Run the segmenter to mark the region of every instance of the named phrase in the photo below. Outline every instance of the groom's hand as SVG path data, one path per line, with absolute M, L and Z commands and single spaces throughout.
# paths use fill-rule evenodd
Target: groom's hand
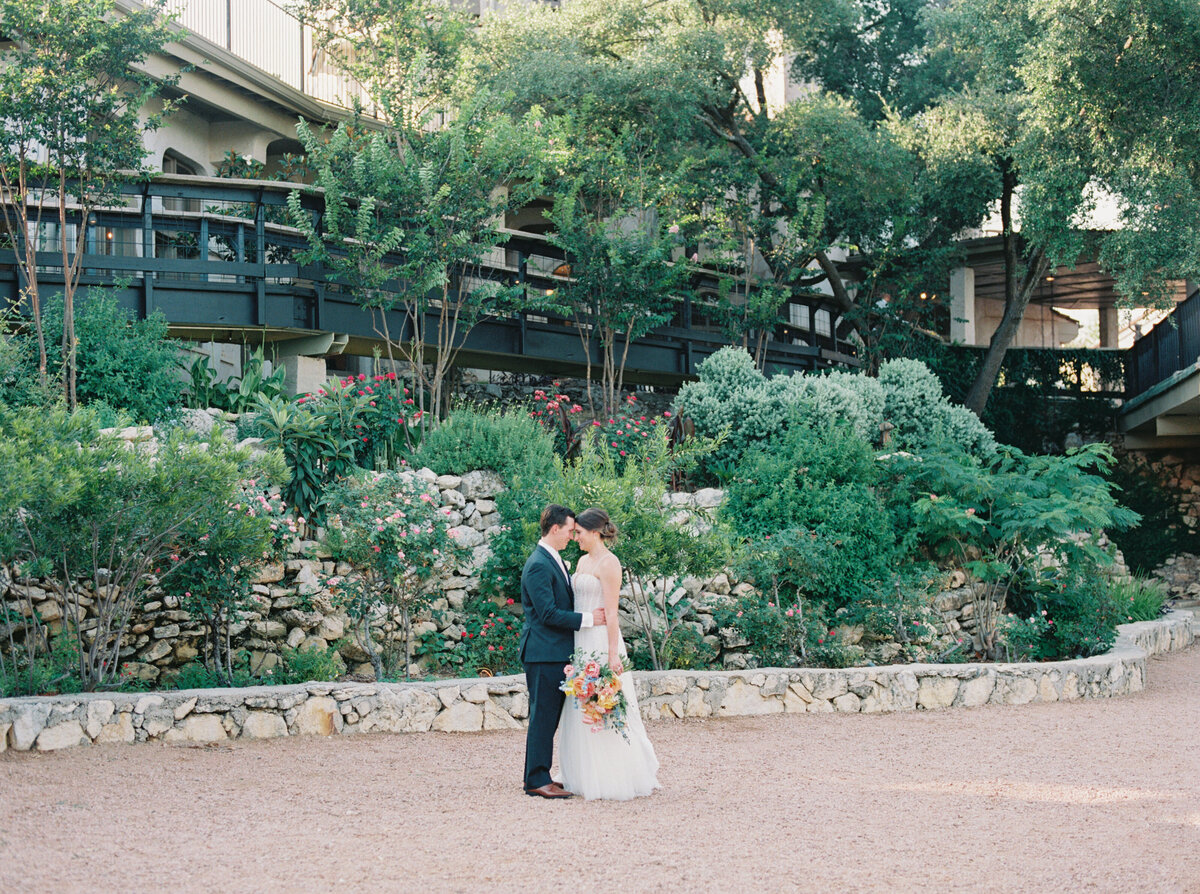
M 603 608 L 599 608 L 593 611 L 593 626 L 606 626 L 606 616 Z

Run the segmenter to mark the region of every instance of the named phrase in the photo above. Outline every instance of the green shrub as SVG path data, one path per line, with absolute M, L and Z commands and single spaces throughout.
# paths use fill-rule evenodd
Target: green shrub
M 346 673 L 346 667 L 340 655 L 332 649 L 293 649 L 285 646 L 281 653 L 281 663 L 272 675 L 272 681 L 277 684 L 293 684 L 314 681 L 334 681 Z
M 103 402 L 111 407 L 128 412 L 135 421 L 146 423 L 158 421 L 171 409 L 181 405 L 184 386 L 182 379 L 179 343 L 169 338 L 166 319 L 159 311 L 143 320 L 134 320 L 110 295 L 92 289 L 76 311 L 75 331 L 78 339 L 76 392 L 80 404 Z M 63 323 L 63 305 L 60 297 L 46 303 L 43 320 L 46 333 L 48 361 L 53 369 L 61 366 L 61 338 Z
M 406 678 L 412 655 L 412 616 L 432 602 L 438 577 L 457 568 L 466 551 L 456 543 L 435 488 L 430 488 L 411 472 L 370 472 L 337 483 L 327 494 L 328 515 L 325 541 L 335 559 L 347 562 L 365 575 L 360 586 L 348 578 L 342 585 L 351 595 L 349 610 L 356 623 L 355 640 L 370 656 L 378 680 L 394 674 L 400 661 Z M 399 645 L 389 637 L 381 655 L 371 637 L 371 622 L 383 616 L 399 622 Z
M 944 444 L 950 444 L 971 455 L 992 455 L 996 440 L 974 413 L 961 406 L 951 404 L 944 394 L 940 380 L 924 363 L 909 358 L 886 361 L 880 366 L 878 380 L 884 395 L 883 418 L 894 426 L 892 447 L 919 451 Z
M 832 607 L 846 606 L 882 586 L 890 588 L 896 545 L 889 513 L 872 488 L 879 474 L 871 448 L 845 421 L 819 424 L 806 423 L 793 427 L 777 443 L 749 451 L 728 491 L 724 513 L 735 532 L 751 540 L 761 568 L 752 572 L 763 589 L 782 586 L 785 591 L 830 601 Z
M 718 651 L 714 646 L 705 641 L 703 634 L 694 625 L 685 623 L 675 628 L 659 645 L 659 659 L 663 669 L 702 670 L 712 669 Z M 654 661 L 644 636 L 636 636 L 627 643 L 631 665 L 636 669 L 649 670 L 654 668 Z
M 118 676 L 122 643 L 132 614 L 155 579 L 163 584 L 203 548 L 187 538 L 188 527 L 235 502 L 240 482 L 255 473 L 246 453 L 217 438 L 200 442 L 178 432 L 161 442 L 156 455 L 129 449 L 119 438 L 99 435 L 94 415 L 85 410 L 72 414 L 27 408 L 0 414 L 0 532 L 0 561 L 19 566 L 24 574 L 67 581 L 89 580 L 96 609 L 86 630 L 71 628 L 79 653 L 78 675 L 85 690 L 108 684 Z M 75 615 L 74 596 L 55 593 L 64 617 Z
M 876 442 L 880 435 L 880 425 L 884 418 L 886 394 L 879 380 L 860 374 L 841 372 L 832 372 L 825 374 L 810 374 L 794 376 L 790 382 L 790 398 L 798 408 L 797 416 L 801 420 L 815 423 L 834 420 L 847 423 L 858 437 L 870 443 Z
M 804 651 L 804 645 L 809 633 L 810 619 L 806 617 L 801 599 L 786 606 L 775 602 L 765 594 L 751 593 L 737 598 L 729 604 L 718 607 L 714 612 L 714 619 L 719 627 L 734 630 L 747 644 L 744 649 L 759 667 L 776 667 L 793 666 Z M 823 620 L 817 619 L 816 626 L 823 632 L 825 628 Z
M 455 667 L 465 676 L 478 676 L 483 672 L 495 676 L 522 672 L 519 650 L 519 642 L 523 621 L 514 598 L 507 598 L 502 606 L 497 606 L 492 600 L 476 597 L 464 604 L 463 637 L 452 649 Z
M 417 467 L 426 466 L 441 474 L 460 474 L 476 470 L 493 470 L 509 485 L 517 475 L 526 481 L 557 478 L 558 461 L 555 454 L 552 436 L 539 423 L 524 412 L 463 408 L 454 411 L 447 419 L 425 436 L 412 461 Z
M 252 409 L 258 397 L 281 398 L 287 394 L 284 388 L 285 370 L 281 364 L 268 376 L 264 374 L 265 361 L 261 348 L 257 348 L 243 364 L 242 373 L 234 386 L 230 383 L 216 381 L 216 373 L 210 365 L 207 356 L 198 356 L 189 368 L 190 384 L 184 395 L 185 405 L 195 409 L 216 408 L 239 414 L 245 413 Z
M 1135 577 L 1127 580 L 1111 582 L 1110 587 L 1112 594 L 1124 617 L 1123 622 L 1134 622 L 1155 620 L 1162 614 L 1168 597 L 1165 585 L 1160 581 L 1154 581 Z

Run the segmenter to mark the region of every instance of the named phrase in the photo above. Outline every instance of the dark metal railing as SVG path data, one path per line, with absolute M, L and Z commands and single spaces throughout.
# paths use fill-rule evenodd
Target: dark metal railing
M 363 308 L 350 291 L 319 265 L 299 263 L 306 244 L 301 232 L 288 225 L 287 194 L 302 188 L 301 205 L 319 227 L 323 208 L 321 196 L 294 184 L 160 174 L 148 182 L 127 184 L 125 206 L 96 210 L 85 223 L 76 211 L 67 226 L 87 226 L 81 286 L 110 288 L 121 304 L 140 318 L 160 311 L 176 332 L 195 338 L 254 338 L 254 331 L 332 331 L 349 335 L 360 353 L 380 341 L 383 324 L 394 339 L 404 339 L 408 323 L 401 308 L 383 315 Z M 488 319 L 464 340 L 464 363 L 501 369 L 552 368 L 555 374 L 571 374 L 588 361 L 575 322 L 545 310 L 530 310 Z M 726 343 L 721 333 L 705 326 L 703 306 L 686 297 L 675 320 L 630 346 L 631 381 L 677 381 L 692 375 L 697 364 Z M 562 284 L 566 256 L 543 236 L 513 231 L 505 243 L 489 251 L 481 264 L 459 275 L 524 286 L 530 295 L 551 291 Z M 814 328 L 821 298 L 813 296 L 808 330 L 782 326 L 768 348 L 767 367 L 785 372 L 854 364 L 855 348 L 839 336 L 836 325 L 826 333 Z M 44 294 L 52 294 L 62 275 L 57 231 L 40 234 L 37 257 Z M 0 298 L 16 302 L 25 286 L 11 246 L 0 245 Z M 406 285 L 394 281 L 384 287 L 402 294 Z
M 1176 307 L 1172 313 L 1139 338 L 1129 350 L 1129 359 L 1127 363 L 1127 399 L 1136 397 L 1169 378 L 1176 373 L 1193 365 L 1200 361 L 1200 289 Z

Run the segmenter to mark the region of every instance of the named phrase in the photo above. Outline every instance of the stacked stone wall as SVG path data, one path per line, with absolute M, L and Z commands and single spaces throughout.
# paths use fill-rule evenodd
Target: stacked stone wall
M 301 735 L 353 735 L 374 732 L 468 732 L 522 728 L 527 721 L 528 698 L 522 676 L 398 684 L 309 683 L 291 686 L 133 694 L 91 694 L 0 700 L 0 749 L 51 751 L 80 745 L 136 742 L 207 743 Z M 1104 655 L 1078 660 L 1030 664 L 907 665 L 872 668 L 637 672 L 634 680 L 645 720 L 741 716 L 777 713 L 871 713 L 1022 704 L 1120 696 L 1144 689 L 1147 657 L 1188 647 L 1200 629 L 1191 612 L 1174 612 L 1161 620 L 1121 626 L 1115 647 Z

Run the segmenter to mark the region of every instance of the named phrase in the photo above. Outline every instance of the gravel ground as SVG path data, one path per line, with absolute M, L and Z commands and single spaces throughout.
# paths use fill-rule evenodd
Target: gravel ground
M 0 890 L 17 892 L 116 891 L 673 891 L 1200 892 L 1200 647 L 1151 661 L 1146 692 L 1115 700 L 884 715 L 792 715 L 649 724 L 662 764 L 663 791 L 634 803 L 548 802 L 524 796 L 519 786 L 524 734 L 512 732 L 287 739 L 201 747 L 149 745 L 88 747 L 47 754 L 8 752 L 0 756 Z

